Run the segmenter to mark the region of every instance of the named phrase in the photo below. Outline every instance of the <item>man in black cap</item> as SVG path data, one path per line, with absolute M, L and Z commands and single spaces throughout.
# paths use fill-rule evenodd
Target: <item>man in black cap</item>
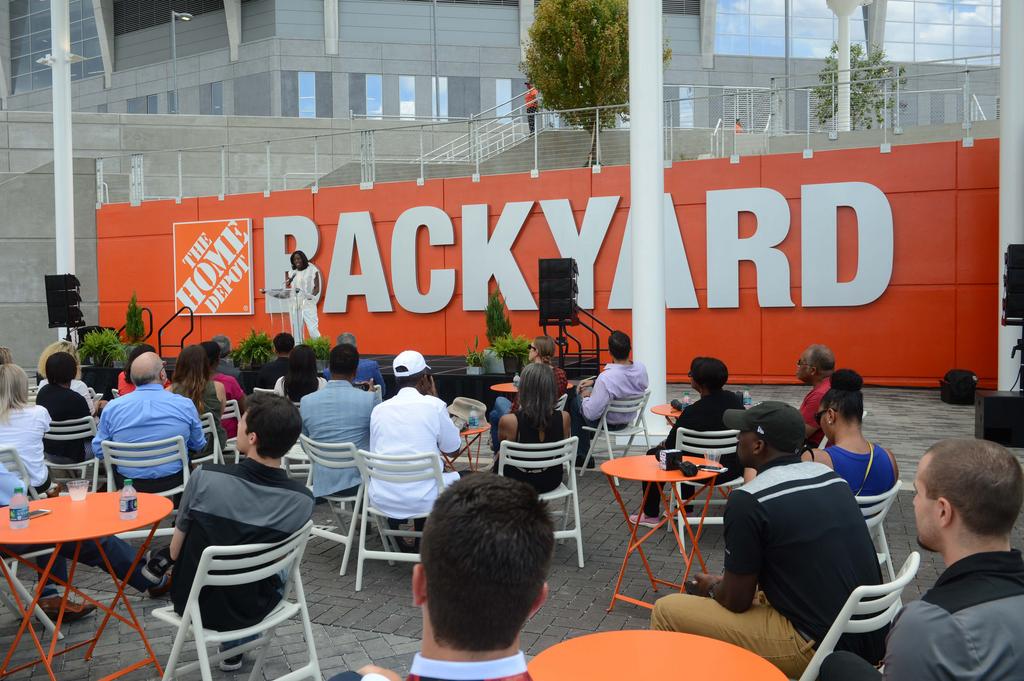
M 730 493 L 724 514 L 725 568 L 723 576 L 700 574 L 686 584 L 688 595 L 676 594 L 658 599 L 652 614 L 652 628 L 702 635 L 739 645 L 764 657 L 791 678 L 799 678 L 851 592 L 860 585 L 880 583 L 881 577 L 875 551 L 862 515 L 848 484 L 824 464 L 799 460 L 806 431 L 799 410 L 780 402 L 764 402 L 750 409 L 727 410 L 722 418 L 726 427 L 739 430 L 738 453 L 741 465 L 757 470 L 757 478 Z M 842 637 L 835 648 L 850 651 L 875 664 L 883 655 L 885 630 Z

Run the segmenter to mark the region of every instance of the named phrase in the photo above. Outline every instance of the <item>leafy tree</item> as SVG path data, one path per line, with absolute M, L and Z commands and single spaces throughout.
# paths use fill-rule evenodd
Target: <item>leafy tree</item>
M 488 301 L 485 312 L 486 328 L 486 335 L 489 343 L 493 345 L 498 338 L 511 334 L 511 321 L 507 314 L 502 297 L 499 290 L 495 289 L 490 295 Z
M 891 113 L 895 103 L 895 85 L 892 78 L 894 72 L 893 65 L 886 57 L 883 50 L 874 45 L 868 54 L 860 43 L 851 43 L 850 60 L 850 119 L 851 129 L 870 129 L 875 125 L 883 126 L 886 105 Z M 823 84 L 813 89 L 818 102 L 816 112 L 817 122 L 823 125 L 833 118 L 834 106 L 833 97 L 837 94 L 838 44 L 834 42 L 818 80 Z M 904 66 L 899 66 L 896 70 L 901 86 L 906 83 Z M 888 81 L 888 102 L 886 102 L 886 81 Z
M 135 292 L 134 291 L 127 308 L 124 334 L 125 342 L 129 344 L 139 343 L 145 335 L 145 330 L 143 321 L 141 308 L 138 306 Z
M 592 109 L 588 111 L 568 111 L 559 115 L 566 123 L 589 130 L 594 138 L 592 159 L 596 150 L 595 107 L 628 104 L 629 85 L 628 0 L 542 0 L 536 9 L 535 18 L 530 30 L 525 60 L 519 67 L 541 94 L 545 108 L 551 110 Z M 599 123 L 602 127 L 614 126 L 617 116 L 628 114 L 624 109 L 613 108 L 600 110 Z M 671 60 L 671 50 L 666 47 L 662 53 L 665 64 Z

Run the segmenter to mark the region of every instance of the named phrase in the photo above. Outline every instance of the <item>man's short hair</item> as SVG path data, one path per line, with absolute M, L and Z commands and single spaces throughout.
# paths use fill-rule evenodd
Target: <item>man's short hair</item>
M 694 362 L 691 368 L 691 373 L 694 380 L 697 384 L 712 392 L 721 390 L 728 380 L 728 370 L 726 365 L 719 359 L 712 357 L 700 357 L 698 362 Z
M 629 357 L 631 350 L 631 342 L 630 338 L 626 333 L 616 330 L 610 334 L 608 342 L 609 351 L 613 357 L 618 360 L 623 360 Z
M 58 385 L 70 384 L 77 374 L 78 370 L 78 364 L 74 356 L 69 353 L 63 352 L 57 352 L 50 356 L 45 363 L 46 375 L 48 382 Z
M 347 332 L 338 335 L 336 341 L 336 345 L 342 345 L 346 344 L 351 345 L 356 348 L 357 346 L 356 338 L 354 334 Z
M 220 349 L 220 358 L 228 358 L 231 351 L 231 341 L 226 335 L 220 334 L 212 337 L 211 341 L 217 343 Z
M 276 354 L 285 354 L 291 352 L 295 345 L 295 340 L 291 333 L 283 332 L 276 335 L 273 339 L 273 344 Z
M 359 360 L 359 353 L 355 346 L 351 344 L 341 344 L 336 346 L 330 351 L 329 364 L 331 375 L 354 375 L 357 371 Z
M 260 456 L 278 459 L 284 456 L 296 442 L 301 432 L 302 422 L 299 410 L 287 399 L 282 396 L 262 393 L 258 393 L 246 398 L 246 411 L 244 415 L 247 431 L 258 436 L 257 447 Z
M 814 344 L 808 347 L 808 362 L 812 367 L 816 368 L 820 371 L 834 371 L 835 367 L 835 359 L 834 354 L 830 348 L 821 344 Z
M 967 529 L 977 535 L 985 537 L 1004 537 L 1010 534 L 1024 503 L 1024 474 L 1018 461 L 1005 447 L 990 441 L 974 439 L 946 439 L 935 444 L 926 452 L 932 456 L 922 475 L 927 497 L 931 499 L 946 498 L 961 516 Z
M 427 606 L 431 624 L 437 640 L 455 649 L 467 651 L 491 651 L 512 646 L 543 588 L 550 564 L 554 542 L 552 521 L 546 506 L 531 486 L 509 478 L 480 474 L 465 477 L 448 488 L 437 498 L 424 529 L 421 555 L 427 583 Z

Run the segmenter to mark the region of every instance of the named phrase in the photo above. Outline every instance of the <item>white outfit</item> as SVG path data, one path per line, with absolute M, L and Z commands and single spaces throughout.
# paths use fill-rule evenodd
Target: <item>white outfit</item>
M 285 396 L 284 382 L 285 378 L 283 375 L 276 382 L 273 389 L 275 393 L 281 396 Z M 321 377 L 317 377 L 318 384 L 317 391 L 322 390 L 327 385 L 327 381 Z
M 440 459 L 440 452 L 450 453 L 458 451 L 461 445 L 461 436 L 448 414 L 447 405 L 439 398 L 422 394 L 414 388 L 407 387 L 400 390 L 397 395 L 375 407 L 371 414 L 370 425 L 370 451 L 380 454 L 409 454 L 435 452 Z M 438 492 L 433 479 L 406 483 L 394 483 L 371 480 L 369 488 L 370 499 L 375 507 L 392 518 L 401 519 L 429 514 Z M 441 473 L 446 487 L 459 480 L 459 473 Z
M 323 291 L 324 282 L 317 267 L 311 263 L 303 270 L 294 270 L 290 271 L 291 283 L 290 287 L 294 292 L 294 306 L 291 317 L 293 332 L 296 342 L 300 342 L 304 336 L 302 329 L 304 323 L 310 338 L 316 338 L 320 336 L 318 325 L 317 304 Z M 320 289 L 316 295 L 312 294 L 317 279 L 319 279 Z
M 84 397 L 89 407 L 91 416 L 96 414 L 96 405 L 92 397 L 88 386 L 82 381 L 78 379 L 73 379 L 70 384 L 70 389 Z M 39 389 L 48 384 L 48 379 L 44 379 L 37 384 Z
M 43 436 L 50 428 L 51 418 L 49 413 L 43 406 L 31 405 L 24 408 L 10 411 L 6 423 L 0 421 L 0 445 L 14 446 L 29 475 L 29 484 L 35 487 L 44 483 L 48 475 L 48 470 L 45 462 Z

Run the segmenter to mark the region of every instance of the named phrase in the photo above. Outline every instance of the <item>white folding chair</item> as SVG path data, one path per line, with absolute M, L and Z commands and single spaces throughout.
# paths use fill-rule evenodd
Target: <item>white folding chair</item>
M 215 421 L 212 412 L 204 412 L 200 418 L 203 433 L 208 443 L 212 441 L 213 445 L 211 453 L 202 457 L 191 459 L 191 463 L 197 466 L 207 462 L 218 464 L 224 463 L 223 455 L 220 444 Z
M 252 390 L 254 394 L 277 394 L 274 389 L 268 389 L 256 387 Z
M 80 463 L 68 464 L 58 464 L 47 461 L 48 468 L 52 471 L 58 471 L 79 472 L 79 477 L 85 480 L 91 468 L 92 491 L 97 491 L 99 471 L 99 463 L 92 451 L 91 442 L 96 433 L 96 422 L 93 416 L 85 416 L 80 418 L 51 422 L 50 429 L 44 436 L 44 448 L 46 441 L 70 441 L 83 440 L 83 450 L 88 457 Z
M 182 483 L 166 491 L 157 493 L 161 496 L 172 497 L 182 492 L 188 482 L 189 460 L 184 438 L 180 435 L 170 438 L 146 442 L 128 443 L 105 440 L 101 442 L 101 446 L 107 479 L 107 491 L 118 490 L 115 483 L 114 466 L 117 466 L 122 475 L 134 468 L 140 469 L 180 461 L 182 465 Z
M 555 466 L 563 468 L 566 474 L 563 482 L 555 489 L 539 495 L 542 500 L 549 502 L 564 500 L 562 529 L 555 531 L 554 535 L 557 540 L 572 539 L 576 542 L 579 568 L 584 568 L 582 533 L 577 482 L 573 469 L 578 447 L 578 438 L 574 436 L 557 442 L 533 444 L 518 443 L 507 440 L 502 441 L 498 455 L 498 475 L 504 475 L 505 467 L 514 467 L 528 471 L 537 471 Z M 573 528 L 568 528 L 570 510 L 573 517 Z
M 118 389 L 116 388 L 112 388 L 111 391 L 112 397 L 115 399 L 119 397 L 120 393 Z
M 709 452 L 723 456 L 727 454 L 735 454 L 737 450 L 739 430 L 699 431 L 678 427 L 676 435 L 675 447 L 688 455 L 702 457 Z M 701 506 L 707 498 L 708 494 L 712 494 L 708 506 L 724 506 L 732 489 L 743 484 L 742 476 L 715 486 L 713 494 L 709 487 L 697 495 L 691 503 Z M 719 525 L 723 523 L 723 516 L 705 516 L 704 525 Z M 687 516 L 687 522 L 692 525 L 700 524 L 700 516 Z M 679 522 L 679 530 L 682 536 L 683 530 L 680 517 Z M 682 499 L 680 482 L 676 485 Z
M 378 398 L 378 399 L 382 399 L 382 386 L 378 384 L 374 384 L 373 389 L 373 390 L 376 394 Z
M 321 677 L 309 614 L 300 575 L 300 564 L 313 526 L 311 520 L 298 531 L 280 542 L 231 546 L 209 546 L 204 549 L 182 615 L 176 613 L 173 606 L 158 608 L 151 613 L 155 618 L 179 628 L 163 676 L 164 681 L 175 679 L 198 668 L 204 681 L 212 681 L 211 664 L 259 648 L 249 679 L 262 678 L 262 668 L 267 652 L 279 626 L 297 615 L 300 619 L 309 657 L 302 667 L 276 678 L 280 681 L 304 678 L 320 681 Z M 249 627 L 228 631 L 219 631 L 204 628 L 200 604 L 203 587 L 226 587 L 250 585 L 287 571 L 282 600 L 262 621 Z M 199 656 L 196 662 L 178 666 L 178 662 L 185 640 L 191 634 Z M 241 639 L 253 635 L 261 635 L 253 641 L 210 655 L 207 646 Z
M 650 441 L 644 418 L 644 414 L 650 395 L 649 388 L 642 395 L 613 400 L 609 401 L 596 427 L 583 426 L 584 429 L 593 433 L 589 450 L 579 470 L 581 477 L 585 471 L 587 463 L 593 458 L 598 458 L 599 446 L 604 445 L 604 451 L 600 452 L 603 458 L 613 459 L 617 450 L 623 455 L 627 455 L 630 447 L 637 436 L 643 434 L 646 444 L 646 448 L 650 449 Z M 630 419 L 622 429 L 610 430 L 607 421 L 608 414 L 631 414 Z M 620 447 L 617 443 L 623 436 L 628 438 L 625 445 Z M 618 485 L 617 478 L 614 483 Z
M 901 487 L 901 482 L 897 479 L 891 489 L 879 495 L 873 496 L 860 496 L 855 498 L 860 507 L 874 544 L 879 563 L 885 566 L 890 580 L 895 580 L 895 575 L 891 555 L 884 528 L 884 521 L 896 498 Z
M 374 483 L 379 482 L 399 485 L 423 481 L 434 481 L 438 496 L 445 488 L 441 467 L 441 458 L 436 452 L 395 455 L 386 455 L 357 450 L 355 457 L 362 477 L 364 501 L 362 505 L 355 591 L 361 591 L 364 562 L 368 560 L 380 560 L 410 562 L 415 563 L 420 561 L 420 554 L 401 552 L 395 539 L 399 537 L 419 538 L 423 534 L 414 530 L 391 529 L 387 522 L 388 515 L 375 507 L 372 497 Z M 383 550 L 373 550 L 366 548 L 367 524 L 372 514 L 383 544 Z M 424 519 L 428 513 L 407 515 L 408 520 Z
M 890 582 L 872 586 L 860 586 L 853 590 L 834 622 L 818 645 L 817 650 L 798 681 L 816 681 L 823 660 L 833 652 L 838 641 L 844 633 L 866 633 L 876 631 L 891 623 L 901 606 L 900 598 L 903 590 L 916 576 L 920 562 L 920 555 L 916 552 L 912 552 L 902 566 L 898 576 Z
M 226 401 L 222 415 L 222 424 L 225 419 L 233 419 L 239 424 L 241 417 L 240 405 L 237 400 L 232 399 Z M 239 456 L 237 449 L 237 437 L 233 437 L 227 439 L 221 455 L 221 462 L 226 464 L 229 453 L 233 453 L 234 457 L 234 463 L 238 464 Z
M 329 495 L 325 497 L 338 523 L 338 527 L 319 525 L 313 527 L 312 534 L 341 543 L 345 547 L 339 575 L 345 576 L 353 542 L 363 489 L 360 479 L 359 488 L 354 496 Z M 300 445 L 311 462 L 306 485 L 312 489 L 316 475 L 317 466 L 335 470 L 358 469 L 355 457 L 357 447 L 351 443 L 329 443 L 315 441 L 304 435 L 300 435 Z M 347 532 L 344 534 L 334 531 L 347 525 Z M 352 510 L 346 508 L 347 504 L 352 504 Z M 347 513 L 348 517 L 347 522 L 344 517 Z
M 564 411 L 567 402 L 568 394 L 564 393 L 557 401 L 555 407 L 555 411 Z
M 309 456 L 298 442 L 291 447 L 282 459 L 282 468 L 287 474 L 291 478 L 308 483 L 310 472 L 312 467 Z
M 15 558 L 5 558 L 7 570 L 10 576 L 15 594 L 10 593 L 6 580 L 0 580 L 0 599 L 9 610 L 20 618 L 22 613 L 17 606 L 17 599 L 26 607 L 32 600 L 32 596 L 29 591 L 17 577 L 17 570 L 19 563 Z M 25 486 L 25 493 L 32 499 L 42 498 L 30 483 L 30 478 L 28 472 L 14 447 L 9 445 L 0 445 L 0 466 L 19 478 Z M 34 618 L 41 623 L 48 632 L 54 632 L 54 624 L 38 605 L 33 614 Z M 50 554 L 51 550 L 39 550 L 21 555 L 24 559 Z M 61 633 L 58 638 L 64 638 Z

